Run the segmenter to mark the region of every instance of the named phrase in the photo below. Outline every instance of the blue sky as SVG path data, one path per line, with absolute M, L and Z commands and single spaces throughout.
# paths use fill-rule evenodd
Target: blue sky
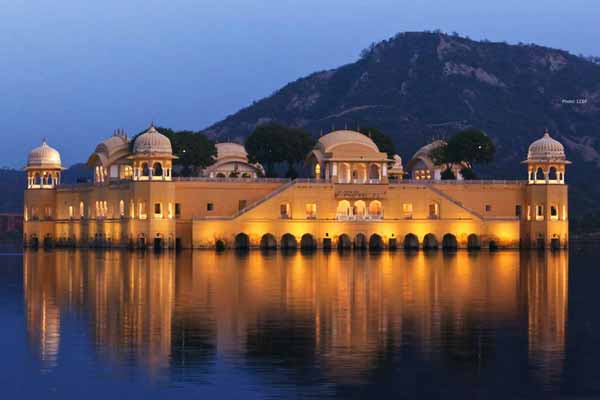
M 213 0 L 112 0 L 94 1 L 72 0 L 5 0 L 0 8 L 0 121 L 4 146 L 0 147 L 0 166 L 22 167 L 29 150 L 47 136 L 49 143 L 61 151 L 65 165 L 84 160 L 98 142 L 119 127 L 134 134 L 152 122 L 177 129 L 200 129 L 271 93 L 288 82 L 315 71 L 335 67 L 355 60 L 364 47 L 402 31 L 431 30 L 455 31 L 475 39 L 505 40 L 511 43 L 532 42 L 588 55 L 600 55 L 600 0 L 505 0 L 501 1 L 447 0 L 303 0 Z

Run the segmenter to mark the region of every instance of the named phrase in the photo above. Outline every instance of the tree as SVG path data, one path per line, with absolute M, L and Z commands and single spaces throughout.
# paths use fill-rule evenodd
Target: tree
M 183 166 L 182 175 L 187 176 L 193 174 L 195 168 L 200 168 L 208 166 L 214 162 L 214 157 L 217 153 L 214 141 L 210 140 L 205 134 L 199 132 L 187 131 L 179 131 L 174 134 L 171 140 L 173 148 L 173 153 L 179 158 L 174 160 L 175 165 Z
M 371 137 L 373 141 L 378 147 L 381 152 L 387 153 L 389 158 L 393 157 L 393 155 L 397 153 L 395 145 L 391 137 L 376 128 L 364 127 L 359 128 L 359 132 Z
M 294 165 L 304 160 L 304 159 L 314 144 L 314 139 L 304 129 L 289 127 L 273 122 L 266 124 L 260 125 L 248 136 L 245 145 L 247 151 L 252 162 L 258 161 L 264 165 L 268 174 L 273 174 L 275 165 L 282 163 L 288 164 L 287 172 L 294 171 Z
M 449 160 L 455 163 L 465 163 L 467 167 L 472 169 L 474 165 L 491 162 L 495 154 L 495 145 L 486 133 L 481 130 L 471 128 L 459 132 L 452 136 L 447 142 L 447 153 Z
M 455 134 L 442 145 L 436 148 L 431 152 L 431 156 L 434 162 L 439 165 L 445 165 L 447 170 L 451 169 L 451 165 L 460 164 L 464 165 L 463 171 L 465 179 L 472 179 L 476 176 L 473 170 L 474 165 L 485 163 L 492 161 L 495 153 L 495 145 L 486 133 L 478 129 L 470 128 Z

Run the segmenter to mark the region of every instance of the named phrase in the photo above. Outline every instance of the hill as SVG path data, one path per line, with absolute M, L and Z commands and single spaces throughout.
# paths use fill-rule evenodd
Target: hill
M 23 195 L 27 181 L 25 171 L 5 168 L 0 170 L 0 193 L 3 193 L 0 197 L 0 213 L 22 213 L 23 209 Z M 85 164 L 75 164 L 63 171 L 61 181 L 64 183 L 75 183 L 79 180 L 84 179 L 92 179 L 91 171 L 85 167 Z
M 545 128 L 565 144 L 569 156 L 574 162 L 568 173 L 569 182 L 573 185 L 572 207 L 579 215 L 600 205 L 600 189 L 587 184 L 600 170 L 600 67 L 594 60 L 573 55 L 565 51 L 534 45 L 513 45 L 472 40 L 454 35 L 425 32 L 402 33 L 364 50 L 356 62 L 332 70 L 317 72 L 287 85 L 268 97 L 256 102 L 206 129 L 209 135 L 216 138 L 235 137 L 242 139 L 260 123 L 273 120 L 290 125 L 304 127 L 315 135 L 335 128 L 363 126 L 377 127 L 392 136 L 403 159 L 407 161 L 418 148 L 434 138 L 443 137 L 465 127 L 474 126 L 485 130 L 498 145 L 497 162 L 482 171 L 486 177 L 503 178 L 525 177 L 520 161 L 525 158 L 528 145 L 541 136 Z

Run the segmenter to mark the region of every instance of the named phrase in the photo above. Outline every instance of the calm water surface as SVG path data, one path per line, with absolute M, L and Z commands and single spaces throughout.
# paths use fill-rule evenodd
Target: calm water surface
M 3 398 L 88 399 L 129 398 L 265 398 L 328 397 L 461 398 L 596 398 L 600 396 L 600 265 L 597 250 L 584 248 L 565 253 L 508 252 L 447 255 L 443 253 L 315 254 L 181 252 L 160 254 L 113 251 L 42 251 L 0 255 L 0 345 L 0 384 Z

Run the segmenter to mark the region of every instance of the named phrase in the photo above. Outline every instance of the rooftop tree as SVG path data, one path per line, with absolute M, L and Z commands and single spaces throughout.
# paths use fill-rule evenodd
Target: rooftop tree
M 274 122 L 258 125 L 255 129 L 248 137 L 245 143 L 245 147 L 251 160 L 260 162 L 265 168 L 268 175 L 275 175 L 274 169 L 277 164 L 283 164 L 287 165 L 287 170 L 286 175 L 294 178 L 296 174 L 295 165 L 302 162 L 314 144 L 314 140 L 308 132 L 300 128 L 290 127 Z
M 432 153 L 432 157 L 436 164 L 446 164 L 446 170 L 450 169 L 452 165 L 461 164 L 465 166 L 461 169 L 461 173 L 465 179 L 475 179 L 476 175 L 473 170 L 474 165 L 488 163 L 493 160 L 495 153 L 495 146 L 491 139 L 484 131 L 478 129 L 470 128 L 459 132 L 450 137 L 443 145 L 435 149 Z

